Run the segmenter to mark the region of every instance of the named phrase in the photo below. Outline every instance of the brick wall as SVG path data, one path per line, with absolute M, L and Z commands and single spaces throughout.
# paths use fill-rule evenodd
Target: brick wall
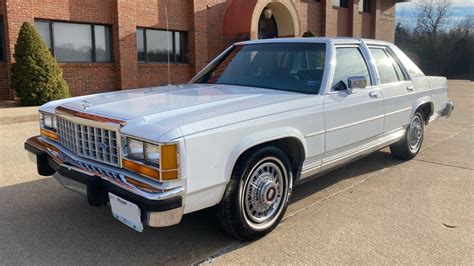
M 230 39 L 224 35 L 222 26 L 225 12 L 233 0 L 85 0 L 78 1 L 68 0 L 0 0 L 0 15 L 4 17 L 7 63 L 0 63 L 0 99 L 13 99 L 13 94 L 9 87 L 9 68 L 13 59 L 13 50 L 21 25 L 25 21 L 34 22 L 34 18 L 64 21 L 98 23 L 112 25 L 113 63 L 108 64 L 92 63 L 59 64 L 63 69 L 65 78 L 68 82 L 73 95 L 81 95 L 130 88 L 156 86 L 168 83 L 168 69 L 166 64 L 143 64 L 136 61 L 136 27 L 142 27 L 160 29 L 166 29 L 167 25 L 165 10 L 165 4 L 168 12 L 168 24 L 170 29 L 188 32 L 189 64 L 170 64 L 172 83 L 187 82 L 192 76 L 230 44 Z M 373 0 L 372 14 L 358 13 L 358 0 L 349 0 L 349 9 L 332 7 L 332 0 L 290 0 L 297 10 L 301 33 L 310 30 L 318 36 L 351 36 L 371 38 L 393 41 L 394 35 L 394 4 L 392 0 Z M 241 40 L 250 38 L 250 28 L 248 33 L 242 32 L 232 37 Z
M 9 86 L 8 66 L 6 62 L 0 62 L 0 100 L 3 99 L 8 99 L 12 98 Z M 5 2 L 6 1 L 2 0 L 0 2 L 0 18 L 3 20 L 5 32 L 7 27 L 6 22 L 5 11 Z M 7 40 L 5 40 L 5 44 L 8 44 Z
M 117 90 L 116 86 L 115 69 L 113 64 L 91 64 L 83 63 L 77 64 L 61 63 L 59 64 L 63 71 L 64 76 L 67 81 L 71 91 L 72 96 L 77 96 L 110 91 Z

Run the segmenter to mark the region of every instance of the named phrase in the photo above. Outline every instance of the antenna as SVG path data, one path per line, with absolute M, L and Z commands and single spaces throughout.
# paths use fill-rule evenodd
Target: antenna
M 167 60 L 168 78 L 168 86 L 172 85 L 171 84 L 170 64 L 170 45 L 169 32 L 169 28 L 168 15 L 166 2 L 166 0 L 164 4 L 165 6 L 165 13 L 166 21 L 167 39 Z

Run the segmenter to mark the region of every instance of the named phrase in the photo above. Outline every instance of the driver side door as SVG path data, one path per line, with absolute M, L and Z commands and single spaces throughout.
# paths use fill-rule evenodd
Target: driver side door
M 374 73 L 369 70 L 368 55 L 360 45 L 335 45 L 335 67 L 331 90 L 324 94 L 325 132 L 325 154 L 323 158 L 323 165 L 322 170 L 326 169 L 350 159 L 356 154 L 364 149 L 364 145 L 366 145 L 372 140 L 383 133 L 384 128 L 383 101 L 380 89 L 374 85 Z M 352 90 L 347 90 L 349 77 L 366 77 L 367 85 L 365 88 L 359 88 Z

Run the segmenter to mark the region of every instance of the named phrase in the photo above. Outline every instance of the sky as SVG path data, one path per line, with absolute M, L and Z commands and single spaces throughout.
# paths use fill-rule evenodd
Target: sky
M 467 16 L 474 16 L 474 0 L 451 0 L 452 5 L 450 9 L 451 17 L 451 22 L 455 23 L 456 22 L 461 20 Z M 396 4 L 396 16 L 397 22 L 410 23 L 408 24 L 414 23 L 413 16 L 415 12 L 415 2 L 418 0 L 411 0 L 408 2 L 400 3 Z

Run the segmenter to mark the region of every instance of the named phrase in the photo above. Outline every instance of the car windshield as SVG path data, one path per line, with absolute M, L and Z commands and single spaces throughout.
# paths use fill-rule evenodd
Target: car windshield
M 324 70 L 326 47 L 324 43 L 269 43 L 265 44 L 258 44 L 238 45 L 228 52 L 207 72 L 196 79 L 196 83 L 221 84 L 258 87 L 278 90 L 312 94 L 317 94 L 320 88 Z

